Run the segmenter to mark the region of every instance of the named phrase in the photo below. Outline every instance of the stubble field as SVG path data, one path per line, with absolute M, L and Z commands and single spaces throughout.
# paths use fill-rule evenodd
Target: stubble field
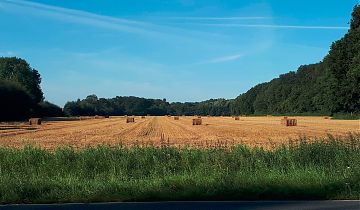
M 351 132 L 360 132 L 360 120 L 332 120 L 321 117 L 295 117 L 298 121 L 298 126 L 288 127 L 279 124 L 281 117 L 240 117 L 240 120 L 235 120 L 231 117 L 202 117 L 203 125 L 192 126 L 192 116 L 182 117 L 177 121 L 172 117 L 166 117 L 148 116 L 145 118 L 135 117 L 135 123 L 126 123 L 125 117 L 112 117 L 105 119 L 92 119 L 77 121 L 44 121 L 42 125 L 34 126 L 27 125 L 27 123 L 4 123 L 0 124 L 0 146 L 13 147 L 19 148 L 25 145 L 29 145 L 39 146 L 43 148 L 52 149 L 61 146 L 70 146 L 76 148 L 80 148 L 105 144 L 108 145 L 116 145 L 121 144 L 125 146 L 158 146 L 165 145 L 179 147 L 185 146 L 194 147 L 208 147 L 231 146 L 235 144 L 245 144 L 249 146 L 260 146 L 269 148 L 283 144 L 288 144 L 290 139 L 299 139 L 299 137 L 307 137 L 311 139 L 325 137 L 329 134 L 336 136 L 344 136 Z

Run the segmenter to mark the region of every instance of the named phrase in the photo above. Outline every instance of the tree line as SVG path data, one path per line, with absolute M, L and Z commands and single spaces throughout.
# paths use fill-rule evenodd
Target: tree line
M 233 114 L 272 114 L 295 113 L 322 114 L 349 113 L 360 113 L 360 6 L 355 6 L 352 15 L 349 31 L 344 37 L 332 44 L 329 52 L 320 63 L 300 66 L 296 72 L 290 72 L 268 82 L 257 85 L 245 93 L 237 97 L 234 101 L 234 106 Z
M 85 99 L 66 102 L 63 111 L 59 107 L 44 100 L 43 93 L 40 86 L 41 80 L 39 72 L 31 67 L 25 60 L 18 58 L 0 58 L 0 96 L 2 100 L 0 104 L 0 120 L 9 120 L 22 119 L 32 116 L 57 116 L 65 114 L 70 116 L 87 115 L 164 115 L 168 114 L 175 115 L 210 115 L 214 116 L 243 115 L 288 114 L 329 115 L 333 115 L 338 113 L 360 115 L 360 6 L 356 5 L 353 11 L 349 30 L 345 36 L 332 44 L 329 52 L 320 63 L 300 66 L 297 71 L 284 74 L 268 82 L 259 84 L 234 99 L 212 99 L 200 102 L 170 103 L 163 99 L 148 99 L 131 96 L 123 97 L 118 96 L 111 99 L 99 98 L 95 95 L 89 95 Z
M 41 79 L 39 72 L 35 69 L 31 68 L 29 64 L 23 59 L 13 57 L 9 58 L 0 57 L 0 96 L 1 100 L 0 107 L 0 121 L 15 120 L 22 120 L 30 117 L 57 116 L 62 116 L 63 113 L 61 108 L 49 102 L 45 101 L 40 85 Z
M 163 115 L 212 115 L 217 116 L 230 114 L 229 109 L 230 101 L 223 99 L 213 99 L 201 102 L 171 103 L 167 102 L 166 99 L 149 99 L 131 96 L 123 97 L 118 96 L 114 98 L 107 99 L 103 98 L 99 98 L 95 95 L 90 95 L 83 99 L 66 103 L 64 107 L 64 112 L 68 115 L 72 116 L 91 115 Z

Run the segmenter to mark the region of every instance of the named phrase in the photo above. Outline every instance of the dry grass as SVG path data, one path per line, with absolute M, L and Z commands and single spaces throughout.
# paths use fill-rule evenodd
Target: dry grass
M 178 120 L 172 120 L 174 118 L 149 116 L 145 118 L 135 117 L 135 123 L 126 123 L 126 117 L 111 117 L 108 119 L 94 119 L 67 121 L 43 121 L 42 126 L 30 126 L 25 123 L 0 123 L 0 146 L 21 147 L 28 144 L 51 149 L 60 146 L 69 146 L 77 148 L 82 148 L 102 144 L 113 145 L 122 144 L 126 146 L 136 145 L 145 146 L 158 146 L 167 145 L 179 147 L 183 146 L 198 147 L 228 146 L 241 143 L 251 146 L 273 147 L 284 143 L 288 144 L 289 139 L 295 139 L 304 136 L 311 138 L 316 138 L 325 137 L 329 134 L 336 136 L 343 136 L 350 132 L 360 132 L 360 120 L 330 120 L 323 117 L 296 117 L 299 126 L 286 127 L 279 124 L 281 117 L 241 117 L 241 119 L 236 121 L 231 117 L 214 117 L 202 119 L 202 125 L 196 126 L 191 125 L 193 117 L 182 117 Z

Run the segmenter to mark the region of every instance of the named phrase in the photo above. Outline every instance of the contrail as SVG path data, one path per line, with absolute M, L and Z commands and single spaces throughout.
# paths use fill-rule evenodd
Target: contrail
M 230 61 L 237 60 L 244 56 L 244 54 L 237 54 L 233 55 L 230 55 L 218 57 L 214 58 L 204 61 L 196 63 L 194 64 L 205 64 L 216 63 L 220 63 Z
M 11 9 L 15 12 L 19 9 L 25 9 L 25 12 L 33 12 L 34 15 L 42 16 L 46 16 L 50 17 L 64 21 L 85 24 L 100 27 L 118 30 L 135 33 L 159 33 L 154 30 L 157 25 L 152 24 L 143 22 L 111 17 L 78 10 L 71 9 L 47 5 L 43 4 L 20 0 L 5 0 L 2 5 Z
M 320 26 L 300 25 L 288 25 L 268 24 L 226 24 L 198 23 L 179 23 L 182 24 L 196 25 L 205 26 L 226 27 L 239 27 L 258 28 L 277 28 L 282 29 L 280 28 L 287 29 L 319 29 L 338 30 L 348 30 L 349 28 L 350 27 L 340 26 Z
M 245 20 L 262 19 L 269 19 L 269 17 L 265 17 L 257 16 L 259 17 L 253 16 L 242 16 L 224 17 L 198 17 L 181 16 L 177 17 L 164 17 L 167 19 L 177 19 L 182 20 L 180 19 L 187 20 Z

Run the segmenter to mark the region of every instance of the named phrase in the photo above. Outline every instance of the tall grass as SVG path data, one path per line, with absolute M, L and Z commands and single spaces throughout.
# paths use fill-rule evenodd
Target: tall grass
M 194 149 L 190 148 L 178 149 L 170 147 L 156 148 L 125 148 L 121 147 L 113 148 L 106 146 L 76 150 L 69 148 L 60 148 L 52 152 L 41 149 L 29 147 L 22 149 L 0 148 L 0 203 L 39 203 L 72 202 L 119 201 L 189 200 L 236 200 L 269 199 L 360 199 L 360 135 L 354 134 L 342 139 L 337 139 L 330 137 L 309 144 L 305 138 L 300 139 L 298 143 L 292 143 L 273 150 L 266 150 L 259 148 L 250 148 L 240 145 L 230 149 L 217 148 L 207 149 Z

